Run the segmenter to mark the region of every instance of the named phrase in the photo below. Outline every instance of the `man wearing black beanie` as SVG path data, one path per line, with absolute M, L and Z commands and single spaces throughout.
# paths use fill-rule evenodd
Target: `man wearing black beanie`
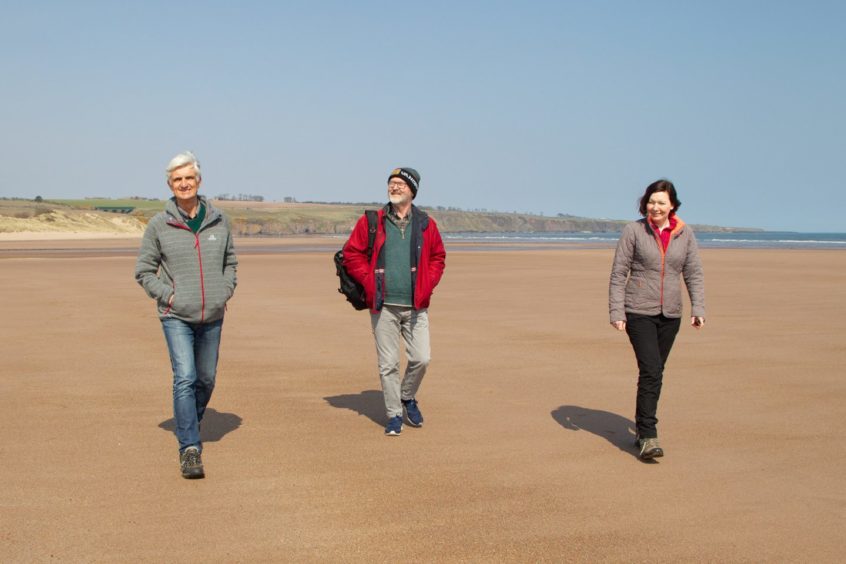
M 368 255 L 368 221 L 365 214 L 359 219 L 343 249 L 344 265 L 348 273 L 364 287 L 377 349 L 378 365 L 388 421 L 385 436 L 398 436 L 402 430 L 404 413 L 406 422 L 413 427 L 421 427 L 424 419 L 415 398 L 430 361 L 428 308 L 432 292 L 441 279 L 445 266 L 445 249 L 435 220 L 411 203 L 419 189 L 420 175 L 414 168 L 402 167 L 392 170 L 388 178 L 388 204 L 378 211 L 377 227 L 372 253 Z M 400 380 L 400 339 L 405 343 L 407 366 Z
M 403 167 L 394 169 L 389 176 L 388 181 L 390 183 L 392 179 L 397 178 L 403 180 L 412 192 L 412 200 L 416 197 L 419 188 L 420 176 L 416 170 L 408 167 Z

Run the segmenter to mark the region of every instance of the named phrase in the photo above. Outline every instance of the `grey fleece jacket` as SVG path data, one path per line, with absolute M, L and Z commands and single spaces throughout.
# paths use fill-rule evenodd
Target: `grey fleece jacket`
M 177 318 L 190 323 L 203 323 L 216 321 L 224 316 L 226 303 L 233 294 L 237 282 L 236 277 L 237 262 L 228 219 L 200 195 L 201 202 L 206 208 L 205 219 L 196 234 L 191 231 L 179 212 L 174 197 L 167 202 L 164 210 L 153 217 L 145 230 L 135 268 L 135 278 L 150 297 L 157 301 L 159 318 Z M 172 305 L 168 304 L 171 296 L 175 296 Z
M 609 284 L 609 310 L 611 322 L 626 320 L 625 312 L 649 315 L 662 314 L 670 318 L 682 317 L 682 300 L 680 275 L 684 279 L 691 302 L 691 316 L 705 317 L 704 275 L 693 230 L 676 216 L 677 223 L 671 234 L 666 253 L 646 219 L 627 224 L 624 228 L 616 249 Z

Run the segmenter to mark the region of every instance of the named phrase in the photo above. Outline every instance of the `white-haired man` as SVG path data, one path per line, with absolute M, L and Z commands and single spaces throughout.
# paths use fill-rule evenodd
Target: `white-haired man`
M 226 217 L 198 192 L 202 181 L 200 163 L 191 152 L 187 151 L 174 156 L 166 170 L 168 185 L 173 194 L 163 210 L 151 219 L 144 234 L 135 269 L 135 278 L 151 298 L 155 299 L 168 348 L 173 372 L 173 406 L 179 450 L 180 470 L 184 478 L 203 478 L 205 474 L 201 457 L 202 449 L 199 426 L 215 386 L 218 353 L 225 308 L 235 289 L 237 263 L 229 223 Z

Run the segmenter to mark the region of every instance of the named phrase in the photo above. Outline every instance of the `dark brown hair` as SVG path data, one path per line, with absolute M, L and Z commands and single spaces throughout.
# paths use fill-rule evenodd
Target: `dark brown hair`
M 647 214 L 646 206 L 652 194 L 659 192 L 666 192 L 668 195 L 672 206 L 672 212 L 676 212 L 681 207 L 681 202 L 677 196 L 676 190 L 672 182 L 666 179 L 661 179 L 650 184 L 646 189 L 639 201 L 639 211 L 642 216 L 646 216 Z

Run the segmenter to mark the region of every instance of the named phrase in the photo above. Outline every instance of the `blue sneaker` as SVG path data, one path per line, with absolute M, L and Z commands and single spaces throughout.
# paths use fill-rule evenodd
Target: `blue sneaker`
M 397 436 L 401 434 L 402 428 L 402 416 L 395 416 L 390 419 L 388 424 L 385 429 L 385 435 L 390 436 Z
M 414 427 L 420 427 L 423 425 L 424 419 L 421 412 L 418 407 L 416 399 L 411 399 L 409 400 L 402 400 L 402 403 L 405 409 L 405 413 L 408 424 Z

